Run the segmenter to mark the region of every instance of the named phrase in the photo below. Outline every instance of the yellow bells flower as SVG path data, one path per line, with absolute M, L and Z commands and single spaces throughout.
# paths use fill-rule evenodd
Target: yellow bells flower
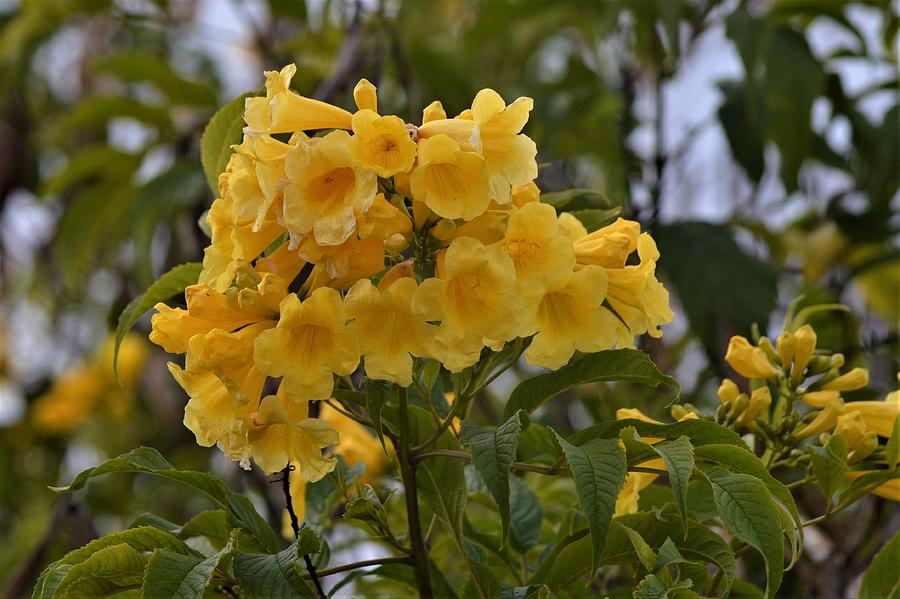
M 569 237 L 572 241 L 576 241 L 585 238 L 588 234 L 587 230 L 578 218 L 567 212 L 564 212 L 558 215 L 558 223 L 560 232 Z
M 417 285 L 414 278 L 400 278 L 383 287 L 376 287 L 367 279 L 360 280 L 351 287 L 345 299 L 353 333 L 360 343 L 360 348 L 365 360 L 365 370 L 368 378 L 392 381 L 403 387 L 409 386 L 412 382 L 413 356 L 427 357 L 437 328 L 412 312 L 411 304 Z
M 480 131 L 472 119 L 462 119 L 458 118 L 448 119 L 436 119 L 425 122 L 417 128 L 415 134 L 420 144 L 424 140 L 442 136 L 451 137 L 463 150 L 477 153 L 480 157 L 481 151 Z M 419 149 L 421 154 L 421 146 Z
M 501 248 L 485 246 L 475 238 L 463 237 L 454 240 L 446 251 L 443 263 L 439 263 L 437 277 L 426 279 L 417 289 L 413 299 L 413 311 L 428 321 L 441 321 L 432 353 L 438 359 L 452 372 L 458 372 L 478 361 L 484 338 L 507 341 L 515 338 L 520 332 L 521 299 L 515 292 L 515 268 L 510 258 Z
M 288 89 L 289 83 L 296 71 L 296 66 L 292 64 L 286 66 L 279 75 L 281 89 L 274 89 L 270 102 L 271 123 L 269 129 L 269 133 L 282 133 L 322 129 L 350 129 L 352 115 L 344 109 L 319 101 L 301 96 Z M 267 73 L 267 88 L 269 82 Z M 273 76 L 272 81 L 276 80 Z
M 384 195 L 379 193 L 375 198 L 369 210 L 359 218 L 359 239 L 368 239 L 387 240 L 397 235 L 406 238 L 410 236 L 412 231 L 412 222 L 407 214 L 385 199 Z
M 482 155 L 489 165 L 491 173 L 491 197 L 504 204 L 510 200 L 510 185 L 525 184 L 537 178 L 536 145 L 529 137 L 520 133 L 526 123 L 533 106 L 532 98 L 520 97 L 508 106 L 496 91 L 489 89 L 482 89 L 476 96 L 472 105 L 472 117 L 479 129 Z
M 812 356 L 816 346 L 817 336 L 815 332 L 810 325 L 806 324 L 799 328 L 794 334 L 794 352 L 791 376 L 792 381 L 795 385 L 800 383 L 803 379 L 803 374 Z
M 329 423 L 321 419 L 308 417 L 308 402 L 294 402 L 282 396 L 268 395 L 261 400 L 258 410 L 251 415 L 248 436 L 252 459 L 268 474 L 282 470 L 293 460 L 301 477 L 310 482 L 318 481 L 334 469 L 336 462 L 334 458 L 324 456 L 321 449 L 339 443 L 339 435 Z
M 900 502 L 900 478 L 892 478 L 871 492 L 880 497 L 895 501 Z M 851 482 L 862 476 L 875 472 L 873 469 L 868 471 L 853 471 L 845 473 L 845 479 Z
M 511 199 L 514 206 L 521 208 L 527 204 L 540 201 L 540 191 L 535 182 L 531 181 L 523 184 L 516 184 L 511 187 Z
M 353 467 L 361 463 L 365 465 L 365 471 L 358 481 L 361 485 L 373 482 L 375 478 L 385 470 L 388 461 L 384 449 L 374 435 L 367 429 L 352 419 L 332 408 L 327 404 L 322 404 L 320 418 L 328 422 L 338 433 L 341 441 L 333 449 L 334 453 L 343 457 L 348 466 Z
M 735 382 L 725 377 L 717 390 L 717 396 L 721 404 L 737 401 L 736 400 L 740 393 L 739 389 Z
M 261 273 L 271 273 L 276 275 L 284 281 L 293 281 L 298 275 L 306 263 L 295 249 L 291 249 L 289 243 L 285 242 L 279 246 L 276 250 L 267 256 L 262 256 L 258 258 L 255 264 L 257 271 Z
M 856 401 L 845 404 L 846 412 L 857 412 L 863 417 L 868 429 L 883 437 L 890 437 L 895 419 L 900 411 L 900 390 L 888 394 L 883 401 Z
M 777 375 L 777 370 L 768 359 L 763 349 L 751 345 L 749 341 L 743 336 L 733 336 L 730 340 L 727 348 L 725 360 L 737 373 L 746 378 L 756 378 L 771 379 Z
M 575 241 L 574 248 L 576 259 L 579 265 L 596 264 L 608 269 L 620 269 L 624 267 L 629 255 L 637 249 L 640 232 L 640 223 L 619 218 L 615 222 L 594 232 L 583 236 Z M 572 219 L 576 217 L 569 215 Z
M 840 392 L 833 390 L 828 390 L 824 391 L 806 392 L 800 398 L 803 402 L 812 407 L 820 409 L 824 408 L 825 406 L 840 400 Z
M 259 232 L 268 220 L 273 220 L 272 207 L 280 197 L 286 183 L 283 158 L 291 147 L 286 144 L 280 154 L 271 161 L 258 160 L 250 150 L 250 146 L 246 141 L 236 148 L 231 158 L 238 163 L 230 174 L 227 191 L 233 201 L 234 221 L 244 223 L 249 220 L 253 223 L 250 229 L 254 232 Z
M 34 401 L 31 407 L 31 421 L 36 429 L 49 434 L 64 434 L 72 431 L 80 426 L 88 419 L 100 400 L 102 395 L 109 386 L 109 382 L 100 369 L 92 365 L 80 365 L 64 371 L 54 382 L 50 389 Z
M 861 412 L 848 412 L 839 416 L 833 434 L 842 436 L 845 440 L 849 449 L 848 462 L 855 463 L 869 456 L 878 446 L 878 439 L 876 434 L 869 430 Z
M 837 423 L 839 416 L 844 413 L 844 402 L 839 398 L 833 399 L 826 405 L 822 408 L 812 421 L 796 434 L 797 439 L 803 439 L 819 435 L 824 432 L 830 431 Z
M 293 239 L 312 233 L 317 243 L 324 245 L 339 245 L 348 239 L 354 232 L 357 216 L 366 212 L 374 199 L 377 189 L 377 177 L 374 173 L 363 168 L 353 159 L 350 149 L 350 135 L 344 131 L 334 131 L 323 137 L 300 143 L 285 157 L 285 171 L 291 182 L 284 190 L 284 222 Z
M 408 171 L 412 168 L 416 155 L 416 144 L 410 137 L 405 123 L 396 115 L 380 116 L 372 110 L 362 109 L 353 115 L 352 124 L 354 135 L 351 142 L 351 153 L 354 159 L 366 168 L 376 173 L 379 177 L 388 178 L 398 173 Z
M 615 317 L 601 306 L 607 287 L 607 275 L 605 270 L 597 266 L 589 266 L 570 274 L 568 278 L 550 287 L 529 306 L 526 312 L 526 331 L 538 331 L 524 355 L 528 364 L 556 370 L 569 361 L 575 351 L 590 353 L 611 348 L 615 342 L 614 332 L 616 327 Z
M 770 390 L 766 385 L 753 390 L 750 397 L 748 405 L 736 420 L 737 427 L 748 427 L 754 424 L 756 418 L 766 412 L 769 408 L 772 402 L 772 398 Z
M 433 121 L 443 120 L 447 118 L 447 115 L 440 101 L 434 101 L 423 109 L 422 122 L 424 124 Z
M 490 174 L 487 162 L 476 153 L 463 150 L 455 140 L 446 135 L 437 135 L 432 138 L 421 140 L 418 147 L 418 164 L 412 173 L 410 183 L 412 194 L 417 200 L 423 202 L 435 213 L 444 218 L 471 220 L 485 212 L 490 204 Z
M 623 486 L 618 495 L 616 501 L 614 517 L 638 512 L 638 504 L 640 491 L 651 485 L 659 476 L 653 473 L 637 472 L 628 472 L 625 479 Z M 666 469 L 662 459 L 655 459 L 639 465 L 643 467 Z
M 353 91 L 354 100 L 359 111 L 365 110 L 369 110 L 376 113 L 378 112 L 377 95 L 377 90 L 375 86 L 366 79 L 361 79 L 355 87 Z
M 360 355 L 358 342 L 347 325 L 346 310 L 338 291 L 327 287 L 322 287 L 314 290 L 307 299 L 301 301 L 296 294 L 289 294 L 280 304 L 280 319 L 276 327 L 260 334 L 255 343 L 254 359 L 260 371 L 272 377 L 284 377 L 285 392 L 293 400 L 321 400 L 330 397 L 333 387 L 333 373 L 343 376 L 351 374 L 357 367 Z
M 471 237 L 477 239 L 487 246 L 501 241 L 505 236 L 511 212 L 508 207 L 497 207 L 493 204 L 487 211 L 472 220 L 458 224 L 448 219 L 442 219 L 432 231 L 432 235 L 439 239 L 444 239 L 449 241 L 458 237 Z M 448 224 L 450 231 L 446 236 L 442 237 L 439 231 L 442 224 Z
M 551 286 L 557 286 L 571 276 L 575 263 L 572 240 L 559 233 L 556 212 L 551 205 L 536 203 L 530 203 L 520 209 L 514 209 L 509 218 L 505 236 L 500 245 L 513 261 L 516 269 L 517 288 L 520 295 L 537 294 Z M 603 283 L 600 295 L 593 298 L 598 306 L 606 290 Z
M 796 347 L 796 341 L 792 332 L 785 331 L 780 334 L 776 340 L 776 348 L 783 365 L 785 372 L 788 373 L 793 360 Z
M 335 288 L 344 288 L 362 278 L 368 278 L 384 270 L 384 242 L 377 239 L 359 240 L 356 236 L 352 236 L 342 244 L 333 246 L 317 244 L 312 237 L 307 237 L 300 245 L 299 252 L 302 257 L 315 265 L 309 280 L 309 288 L 313 289 L 323 286 L 329 286 Z
M 857 367 L 846 373 L 834 379 L 822 386 L 822 390 L 850 391 L 859 389 L 865 387 L 868 383 L 869 378 L 867 369 Z

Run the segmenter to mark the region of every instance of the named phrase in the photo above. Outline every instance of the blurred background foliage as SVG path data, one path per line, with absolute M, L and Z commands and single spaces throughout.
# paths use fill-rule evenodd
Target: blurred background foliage
M 722 358 L 728 337 L 759 327 L 778 331 L 786 304 L 801 293 L 806 304 L 845 303 L 854 311 L 815 314 L 821 344 L 872 370 L 871 387 L 859 393 L 880 397 L 896 386 L 900 308 L 900 201 L 897 4 L 884 0 L 555 0 L 364 0 L 5 0 L 0 2 L 0 220 L 3 250 L 0 325 L 0 533 L 0 586 L 12 598 L 26 591 L 43 564 L 98 534 L 122 527 L 147 508 L 179 522 L 205 507 L 178 488 L 144 479 L 112 478 L 92 484 L 86 495 L 58 498 L 45 489 L 104 457 L 142 444 L 156 446 L 177 466 L 214 470 L 248 493 L 278 523 L 280 500 L 260 472 L 244 473 L 197 445 L 180 422 L 184 398 L 166 374 L 164 354 L 136 334 L 123 353 L 133 371 L 122 388 L 114 383 L 104 342 L 126 302 L 174 264 L 199 260 L 206 241 L 198 222 L 212 201 L 198 158 L 199 135 L 218 105 L 262 85 L 262 71 L 297 62 L 296 91 L 350 107 L 354 83 L 363 76 L 378 84 L 382 109 L 416 123 L 424 106 L 438 98 L 452 115 L 466 108 L 479 88 L 492 87 L 508 99 L 531 95 L 536 104 L 526 131 L 538 144 L 542 191 L 581 190 L 556 197 L 570 209 L 614 206 L 652 231 L 661 248 L 661 273 L 679 313 L 663 339 L 642 343 L 662 368 L 681 379 L 688 402 L 711 406 L 719 379 L 729 373 Z M 788 577 L 784 592 L 840 597 L 898 522 L 896 510 L 874 499 L 816 529 L 816 547 Z M 583 389 L 556 400 L 539 418 L 561 430 L 581 427 L 589 418 L 610 419 L 618 406 L 635 406 L 662 417 L 662 400 L 644 389 L 621 385 Z M 340 493 L 311 487 L 308 514 L 321 514 L 326 527 L 339 520 Z M 497 414 L 513 380 L 499 379 L 476 409 Z M 540 495 L 549 516 L 566 517 L 552 506 L 561 490 L 548 481 Z M 354 537 L 345 531 L 337 536 L 349 548 Z

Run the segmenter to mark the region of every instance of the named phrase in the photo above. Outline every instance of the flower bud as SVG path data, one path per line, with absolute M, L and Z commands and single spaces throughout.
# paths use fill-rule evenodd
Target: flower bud
M 455 232 L 457 227 L 454 221 L 449 219 L 442 219 L 432 228 L 432 235 L 439 240 L 448 240 Z
M 839 398 L 825 406 L 806 427 L 796 434 L 797 439 L 803 439 L 815 436 L 830 430 L 836 425 L 838 418 L 843 413 L 843 401 Z
M 828 390 L 819 391 L 807 392 L 801 396 L 801 400 L 808 405 L 812 407 L 821 409 L 833 402 L 840 399 L 840 395 L 838 391 Z
M 868 370 L 866 369 L 857 367 L 825 384 L 822 388 L 824 390 L 849 391 L 859 389 L 865 387 L 868 383 Z
M 767 336 L 761 336 L 757 345 L 763 350 L 770 361 L 775 364 L 781 365 L 781 359 L 779 354 L 776 350 L 771 341 Z
M 766 379 L 773 378 L 777 375 L 777 371 L 767 357 L 765 352 L 760 348 L 752 346 L 744 336 L 733 336 L 729 342 L 725 358 L 726 362 L 739 374 L 747 378 L 762 378 Z
M 816 344 L 817 337 L 815 332 L 810 325 L 806 324 L 799 328 L 794 334 L 795 345 L 793 362 L 792 377 L 792 383 L 799 384 L 803 379 L 803 374 L 813 354 Z
M 795 341 L 793 333 L 784 330 L 778 337 L 776 341 L 777 350 L 781 359 L 782 365 L 786 370 L 789 369 L 794 357 L 795 347 Z
M 809 362 L 807 367 L 806 374 L 807 377 L 811 377 L 833 369 L 831 357 L 827 355 L 814 355 Z
M 733 404 L 728 418 L 728 422 L 733 422 L 742 415 L 749 405 L 749 397 L 745 394 L 741 393 Z
M 735 401 L 740 393 L 738 386 L 730 379 L 724 378 L 717 391 L 717 395 L 720 403 L 724 404 Z
M 831 356 L 831 364 L 832 368 L 840 369 L 844 365 L 845 361 L 845 356 L 841 353 L 836 353 Z
M 757 417 L 764 413 L 768 409 L 772 402 L 771 392 L 767 386 L 763 386 L 754 390 L 751 395 L 748 406 L 738 418 L 736 422 L 738 426 L 746 427 L 753 423 Z
M 361 79 L 355 87 L 353 91 L 353 96 L 358 109 L 360 110 L 367 109 L 377 113 L 378 108 L 377 103 L 377 93 L 376 88 L 372 83 L 365 79 Z

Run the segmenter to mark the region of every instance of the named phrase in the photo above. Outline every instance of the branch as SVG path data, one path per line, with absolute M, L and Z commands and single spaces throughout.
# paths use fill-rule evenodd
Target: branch
M 290 474 L 295 468 L 290 462 L 282 472 L 282 489 L 285 497 L 286 507 L 289 514 L 291 525 L 295 538 L 299 538 L 300 528 L 298 518 L 294 510 L 290 492 Z M 303 555 L 308 574 L 315 586 L 318 597 L 325 599 L 326 595 L 318 578 L 315 568 L 308 553 Z

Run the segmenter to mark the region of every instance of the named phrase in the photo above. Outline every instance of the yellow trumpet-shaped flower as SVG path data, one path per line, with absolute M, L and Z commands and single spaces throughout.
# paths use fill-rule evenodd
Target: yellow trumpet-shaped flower
M 876 434 L 869 430 L 861 413 L 853 411 L 849 411 L 839 416 L 833 434 L 840 435 L 845 439 L 849 451 L 848 462 L 855 463 L 869 456 L 878 447 L 878 439 Z
M 308 417 L 308 402 L 294 402 L 282 396 L 268 395 L 261 400 L 258 410 L 250 415 L 250 425 L 248 435 L 252 458 L 268 474 L 281 470 L 291 462 L 295 463 L 300 477 L 310 482 L 319 480 L 334 469 L 336 462 L 334 458 L 323 455 L 321 449 L 339 443 L 339 435 L 326 420 Z
M 743 336 L 733 336 L 729 342 L 725 358 L 726 362 L 740 375 L 747 378 L 762 378 L 767 379 L 774 378 L 778 372 L 768 359 L 763 349 L 751 345 L 749 341 Z
M 408 171 L 412 168 L 416 155 L 416 144 L 411 138 L 404 122 L 397 116 L 380 116 L 370 109 L 362 109 L 353 115 L 352 124 L 354 134 L 351 147 L 352 156 L 364 167 L 374 172 L 380 177 L 387 178 L 399 173 Z
M 367 429 L 352 419 L 342 414 L 325 403 L 321 408 L 320 418 L 328 422 L 340 434 L 340 443 L 333 448 L 334 453 L 343 457 L 349 467 L 353 467 L 361 463 L 365 465 L 365 471 L 357 481 L 361 484 L 373 483 L 376 477 L 385 471 L 388 460 L 384 449 L 374 435 Z
M 287 396 L 295 400 L 321 400 L 330 397 L 333 387 L 333 373 L 344 376 L 352 373 L 358 365 L 360 353 L 358 343 L 347 324 L 346 310 L 339 293 L 329 287 L 315 289 L 306 300 L 302 301 L 294 294 L 287 295 L 280 305 L 280 318 L 276 327 L 261 333 L 255 343 L 254 359 L 260 371 L 272 377 L 285 377 L 283 382 Z
M 868 374 L 868 370 L 864 368 L 853 368 L 852 370 L 834 379 L 822 386 L 822 390 L 851 391 L 865 387 L 868 383 L 869 379 Z
M 426 279 L 417 289 L 413 299 L 413 310 L 427 321 L 441 321 L 431 353 L 454 373 L 477 362 L 485 338 L 504 341 L 514 339 L 519 333 L 522 301 L 515 291 L 515 268 L 510 258 L 500 247 L 487 248 L 475 238 L 464 237 L 453 240 L 446 253 L 443 264 L 439 264 L 437 277 Z
M 524 207 L 526 204 L 540 201 L 540 191 L 534 181 L 522 184 L 513 184 L 511 190 L 511 198 L 513 206 L 520 208 Z
M 520 209 L 515 209 L 510 215 L 504 238 L 500 244 L 513 261 L 516 269 L 517 286 L 520 295 L 539 294 L 550 286 L 557 286 L 571 276 L 575 261 L 572 241 L 558 232 L 558 224 L 555 209 L 547 204 L 531 203 Z M 602 301 L 602 295 L 595 299 Z
M 794 353 L 791 374 L 791 378 L 794 384 L 799 384 L 803 379 L 803 374 L 812 357 L 816 346 L 817 336 L 815 332 L 810 325 L 806 324 L 799 328 L 794 334 Z
M 520 133 L 526 123 L 533 106 L 533 99 L 520 97 L 508 106 L 496 91 L 489 89 L 482 89 L 476 96 L 472 105 L 472 117 L 479 130 L 483 156 L 489 165 L 491 173 L 491 195 L 498 202 L 505 203 L 510 200 L 510 185 L 525 184 L 537 178 L 536 145 L 529 137 Z
M 438 215 L 445 218 L 471 220 L 485 212 L 490 204 L 490 172 L 487 162 L 477 153 L 463 150 L 457 141 L 446 135 L 441 134 L 420 141 L 418 148 L 418 166 L 413 170 L 410 181 L 411 191 L 416 200 L 423 202 Z
M 747 427 L 753 424 L 756 418 L 768 410 L 772 402 L 772 398 L 770 390 L 766 385 L 753 390 L 750 397 L 748 405 L 736 420 L 737 427 Z
M 283 68 L 277 77 L 272 78 L 273 84 L 278 80 L 281 89 L 274 89 L 270 102 L 270 114 L 271 118 L 269 133 L 280 133 L 324 129 L 350 129 L 352 116 L 349 112 L 341 108 L 316 100 L 304 97 L 289 90 L 289 84 L 291 79 L 296 72 L 296 67 L 293 63 Z
M 303 258 L 316 265 L 310 276 L 310 288 L 314 289 L 323 286 L 328 286 L 340 289 L 348 286 L 360 279 L 370 277 L 384 270 L 384 242 L 377 239 L 359 239 L 354 235 L 341 244 L 333 246 L 324 246 L 317 244 L 313 238 L 308 237 L 300 244 L 299 253 Z
M 559 231 L 574 241 L 580 240 L 588 235 L 587 230 L 578 218 L 567 212 L 562 212 L 558 217 Z
M 67 370 L 58 376 L 49 390 L 35 400 L 31 407 L 31 420 L 37 430 L 52 434 L 63 434 L 74 430 L 84 423 L 95 409 L 109 385 L 99 368 L 85 365 L 80 365 Z
M 845 404 L 846 412 L 858 412 L 864 420 L 868 429 L 883 437 L 890 437 L 895 419 L 900 411 L 900 390 L 888 394 L 883 401 L 856 401 Z
M 369 210 L 359 218 L 359 238 L 366 239 L 388 240 L 397 235 L 404 237 L 409 237 L 412 231 L 412 222 L 407 215 L 393 204 L 385 199 L 383 194 L 377 194 Z
M 376 287 L 367 279 L 360 280 L 349 290 L 346 297 L 347 313 L 352 320 L 351 325 L 353 333 L 360 343 L 360 347 L 365 360 L 365 371 L 369 378 L 392 381 L 406 388 L 412 381 L 413 356 L 429 356 L 428 349 L 432 343 L 436 328 L 412 312 L 411 304 L 417 285 L 414 278 L 400 278 L 383 287 Z
M 830 431 L 837 423 L 839 416 L 844 413 L 844 403 L 839 397 L 832 400 L 820 410 L 813 420 L 796 434 L 797 439 L 803 439 L 818 435 L 824 432 Z
M 638 504 L 641 491 L 652 484 L 658 478 L 657 474 L 641 472 L 628 472 L 625 479 L 623 486 L 618 495 L 616 501 L 614 516 L 619 516 L 638 512 L 639 508 Z M 641 467 L 665 469 L 665 464 L 661 458 L 657 458 L 640 464 Z
M 587 266 L 573 273 L 566 279 L 552 286 L 533 303 L 526 312 L 526 330 L 537 332 L 525 353 L 525 360 L 532 365 L 556 369 L 567 363 L 575 351 L 594 352 L 611 348 L 615 341 L 616 319 L 610 312 L 602 308 L 601 304 L 606 293 L 607 275 L 605 270 L 597 266 Z
M 300 143 L 285 157 L 285 171 L 291 182 L 284 190 L 284 222 L 293 237 L 299 238 L 311 233 L 318 244 L 325 245 L 339 245 L 348 239 L 356 229 L 357 216 L 365 213 L 373 202 L 377 189 L 377 177 L 374 173 L 365 169 L 354 160 L 350 152 L 351 138 L 346 131 L 334 131 L 323 137 Z
M 792 332 L 787 331 L 783 331 L 776 340 L 776 347 L 784 369 L 787 374 L 793 361 L 796 346 L 796 341 Z
M 440 101 L 434 101 L 423 109 L 422 122 L 424 124 L 433 121 L 442 120 L 447 118 L 447 115 Z
M 592 264 L 602 266 L 609 269 L 618 269 L 623 267 L 626 263 L 628 256 L 636 250 L 640 233 L 640 223 L 619 218 L 615 222 L 592 233 L 587 234 L 576 240 L 574 247 L 576 259 L 579 265 L 587 265 Z
M 717 390 L 717 396 L 721 404 L 735 401 L 741 392 L 735 382 L 725 377 Z
M 840 400 L 840 392 L 833 390 L 809 392 L 802 395 L 800 398 L 803 402 L 812 407 L 820 409 L 836 401 Z

